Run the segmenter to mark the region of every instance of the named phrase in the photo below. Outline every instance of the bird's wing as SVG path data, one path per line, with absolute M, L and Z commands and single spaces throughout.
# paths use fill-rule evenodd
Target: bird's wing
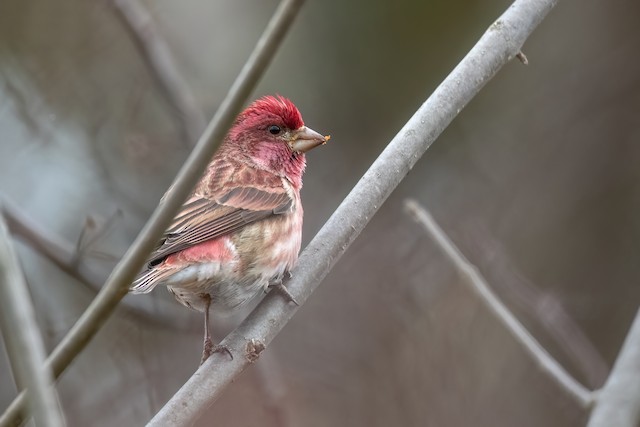
M 196 194 L 184 204 L 176 217 L 165 233 L 158 247 L 151 255 L 149 259 L 149 266 L 157 265 L 169 255 L 209 240 L 232 233 L 251 223 L 290 211 L 294 202 L 283 187 L 277 188 L 260 189 L 249 186 L 233 187 L 215 195 L 200 195 Z

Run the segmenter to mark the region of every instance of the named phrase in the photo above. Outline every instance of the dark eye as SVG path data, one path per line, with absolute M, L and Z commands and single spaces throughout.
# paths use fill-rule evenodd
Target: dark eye
M 268 127 L 268 130 L 271 134 L 276 135 L 280 134 L 281 133 L 281 129 L 279 126 L 275 125 L 272 125 Z

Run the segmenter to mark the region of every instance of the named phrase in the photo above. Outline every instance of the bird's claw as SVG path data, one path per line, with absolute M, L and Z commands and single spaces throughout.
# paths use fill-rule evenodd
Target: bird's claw
M 299 306 L 299 304 L 295 299 L 293 296 L 283 284 L 280 280 L 276 282 L 268 285 L 269 290 L 270 289 L 274 289 L 284 297 L 287 301 L 287 302 L 291 302 L 295 304 L 297 306 Z
M 230 350 L 226 345 L 219 344 L 213 345 L 212 341 L 209 337 L 204 340 L 203 352 L 200 364 L 201 366 L 213 353 L 227 353 L 232 361 L 233 359 L 233 355 Z

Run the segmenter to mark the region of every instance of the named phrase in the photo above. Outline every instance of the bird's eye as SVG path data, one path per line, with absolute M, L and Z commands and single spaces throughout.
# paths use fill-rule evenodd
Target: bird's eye
M 276 135 L 280 134 L 281 133 L 281 129 L 279 126 L 275 125 L 272 125 L 268 127 L 268 130 L 271 134 Z

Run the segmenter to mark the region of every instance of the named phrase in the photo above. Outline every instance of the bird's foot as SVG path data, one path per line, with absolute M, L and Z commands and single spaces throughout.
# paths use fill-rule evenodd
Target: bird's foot
M 209 337 L 204 340 L 203 352 L 200 364 L 201 366 L 213 353 L 227 353 L 233 361 L 233 355 L 230 350 L 226 345 L 219 344 L 217 345 L 213 345 L 212 341 Z
M 291 302 L 298 306 L 299 306 L 299 304 L 295 299 L 293 296 L 283 284 L 282 281 L 278 281 L 268 285 L 268 288 L 276 290 L 279 293 L 288 301 L 286 302 Z

